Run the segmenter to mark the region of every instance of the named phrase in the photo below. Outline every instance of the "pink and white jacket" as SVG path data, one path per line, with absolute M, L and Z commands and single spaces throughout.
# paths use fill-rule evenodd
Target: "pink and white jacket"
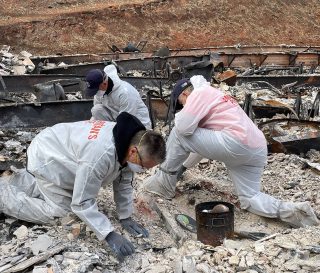
M 258 148 L 266 146 L 266 141 L 264 135 L 257 127 L 241 108 L 233 97 L 224 94 L 218 89 L 212 87 L 208 84 L 203 84 L 195 89 L 188 97 L 184 108 L 175 116 L 175 125 L 178 132 L 182 135 L 192 135 L 195 130 L 199 127 L 213 130 L 214 131 L 221 131 L 227 134 L 243 144 L 251 148 Z

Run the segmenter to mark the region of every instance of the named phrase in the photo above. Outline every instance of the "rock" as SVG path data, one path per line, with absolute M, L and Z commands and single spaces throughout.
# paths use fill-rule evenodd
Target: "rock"
M 253 266 L 255 262 L 254 259 L 254 258 L 252 253 L 249 253 L 246 257 L 246 262 L 248 267 L 249 267 Z
M 150 265 L 149 261 L 147 257 L 142 257 L 141 260 L 141 268 L 143 269 L 149 266 Z
M 192 273 L 196 272 L 195 262 L 193 258 L 190 256 L 184 256 L 182 260 L 182 262 L 183 272 L 188 273 Z
M 25 226 L 24 225 L 20 226 L 13 234 L 17 237 L 18 240 L 26 238 L 28 235 L 28 228 Z
M 240 262 L 238 266 L 239 271 L 240 270 L 244 270 L 248 268 L 247 267 L 245 257 L 241 257 Z
M 239 257 L 237 256 L 231 256 L 229 259 L 229 264 L 232 265 L 238 265 L 239 263 Z
M 74 223 L 76 224 L 72 224 L 72 232 L 71 230 L 74 239 L 78 238 L 79 234 L 80 236 L 81 227 L 80 223 Z
M 48 273 L 49 272 L 47 267 L 46 267 L 40 266 L 42 267 L 35 267 L 32 272 L 33 273 Z
M 242 248 L 243 244 L 241 241 L 232 240 L 228 239 L 225 239 L 223 243 L 224 246 L 229 249 L 235 249 L 237 250 Z
M 202 264 L 197 264 L 196 267 L 197 272 L 202 273 L 210 273 L 211 271 L 210 267 L 206 264 L 204 263 L 200 263 Z
M 164 265 L 154 265 L 156 266 L 151 266 L 153 267 L 149 270 L 145 272 L 147 273 L 166 273 L 168 269 L 169 270 L 170 268 L 168 266 Z
M 255 252 L 260 253 L 265 251 L 265 248 L 263 243 L 256 243 L 254 244 L 255 248 Z
M 70 241 L 74 240 L 74 235 L 72 233 L 68 233 L 67 236 L 68 240 Z
M 64 258 L 65 258 L 77 260 L 81 259 L 80 258 L 83 254 L 83 252 L 66 252 L 63 254 Z
M 52 238 L 46 235 L 41 235 L 32 243 L 31 248 L 31 249 L 34 255 L 38 255 L 40 251 L 41 252 L 45 252 L 52 244 Z
M 63 262 L 64 258 L 64 256 L 62 255 L 55 255 L 54 258 L 58 264 L 61 264 Z
M 278 242 L 277 245 L 281 247 L 286 249 L 293 250 L 297 248 L 297 245 L 296 244 L 292 242 L 282 241 L 283 242 Z

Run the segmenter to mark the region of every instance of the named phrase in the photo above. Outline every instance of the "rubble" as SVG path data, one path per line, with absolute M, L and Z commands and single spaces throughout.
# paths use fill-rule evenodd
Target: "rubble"
M 4 45 L 0 51 L 0 75 L 22 75 L 27 73 L 31 73 L 35 68 L 35 66 L 31 60 L 29 58 L 33 55 L 26 51 L 22 51 L 18 54 L 13 54 L 9 52 L 10 50 L 10 46 L 8 46 Z
M 203 160 L 194 168 L 186 171 L 183 180 L 179 181 L 177 187 L 177 197 L 171 201 L 156 198 L 147 200 L 144 204 L 136 195 L 136 207 L 134 218 L 146 226 L 150 233 L 150 238 L 130 238 L 137 250 L 133 256 L 126 259 L 121 265 L 112 254 L 105 242 L 99 242 L 91 230 L 72 214 L 57 221 L 55 226 L 41 226 L 22 222 L 17 226 L 13 218 L 0 219 L 0 272 L 14 272 L 18 270 L 28 272 L 102 272 L 175 273 L 200 272 L 206 273 L 227 272 L 259 273 L 264 272 L 299 272 L 303 273 L 320 271 L 320 227 L 293 229 L 277 220 L 263 218 L 241 210 L 231 182 L 224 164 L 210 160 Z M 319 217 L 320 207 L 320 152 L 312 150 L 303 155 L 295 155 L 279 153 L 268 155 L 268 162 L 262 177 L 262 190 L 281 199 L 301 202 L 309 201 Z M 237 237 L 224 240 L 223 245 L 215 247 L 204 245 L 197 241 L 196 235 L 180 228 L 172 216 L 181 213 L 195 217 L 194 205 L 205 201 L 226 201 L 235 205 L 235 230 L 265 233 L 269 235 L 256 241 L 247 238 Z M 42 128 L 25 130 L 13 129 L 0 131 L 0 163 L 20 162 L 24 166 L 26 161 L 25 152 L 32 139 Z M 250 91 L 256 103 L 278 103 L 294 109 L 296 94 L 287 92 L 285 96 L 280 96 L 278 91 L 269 86 L 255 90 L 255 85 L 229 86 L 221 82 L 220 87 L 240 102 L 244 102 L 246 94 Z M 128 236 L 118 223 L 112 198 L 112 189 L 101 189 L 98 201 L 100 210 L 107 214 L 114 225 L 116 231 Z M 14 71 L 11 65 L 16 56 L 4 48 L 0 53 L 1 58 L 0 73 L 18 73 L 22 66 Z M 311 86 L 300 88 L 305 109 L 311 106 L 319 89 Z M 155 168 L 135 177 L 138 184 L 155 171 Z M 157 129 L 166 137 L 169 129 L 163 122 L 158 122 Z M 66 95 L 69 100 L 81 100 L 81 93 Z M 36 96 L 17 96 L 23 101 L 36 101 Z M 151 91 L 161 91 L 147 86 L 141 91 L 145 95 Z M 25 62 L 24 67 L 25 73 L 33 66 Z M 135 76 L 141 76 L 140 71 L 128 71 Z M 166 87 L 163 91 L 163 96 L 171 94 Z M 24 59 L 30 58 L 28 54 L 22 53 Z M 7 176 L 9 172 L 4 172 L 0 175 Z M 294 88 L 286 86 L 289 91 Z

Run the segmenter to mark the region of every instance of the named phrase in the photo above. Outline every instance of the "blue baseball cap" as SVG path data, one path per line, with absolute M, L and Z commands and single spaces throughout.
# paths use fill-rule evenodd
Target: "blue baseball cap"
M 89 71 L 86 76 L 86 80 L 87 84 L 86 93 L 89 97 L 92 97 L 98 92 L 100 84 L 105 80 L 107 76 L 106 75 L 104 72 L 98 69 L 93 69 Z
M 179 103 L 178 98 L 181 93 L 187 88 L 192 85 L 189 78 L 185 78 L 180 80 L 179 80 L 174 87 L 172 92 L 171 95 L 171 99 L 173 103 L 175 109 L 174 109 L 175 111 L 178 110 L 182 109 L 183 106 Z

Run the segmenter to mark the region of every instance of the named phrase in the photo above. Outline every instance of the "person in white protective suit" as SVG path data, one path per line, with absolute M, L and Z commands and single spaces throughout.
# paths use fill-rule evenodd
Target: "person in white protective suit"
M 134 248 L 130 241 L 114 231 L 112 224 L 106 215 L 98 209 L 97 200 L 99 189 L 113 183 L 114 200 L 121 225 L 125 230 L 134 235 L 148 236 L 148 231 L 131 218 L 133 211 L 133 190 L 132 183 L 133 177 L 130 172 L 123 173 L 122 170 L 127 166 L 134 172 L 140 172 L 147 168 L 151 168 L 164 161 L 166 152 L 164 139 L 160 134 L 146 129 L 144 125 L 135 117 L 123 111 L 117 118 L 117 123 L 106 121 L 83 121 L 72 123 L 61 123 L 45 129 L 34 138 L 27 150 L 28 160 L 26 169 L 14 174 L 6 181 L 0 181 L 0 212 L 22 220 L 38 223 L 50 223 L 57 217 L 64 217 L 70 210 L 77 215 L 96 235 L 99 240 L 105 240 L 120 260 L 134 252 Z
M 237 193 L 241 204 L 241 208 L 262 216 L 273 218 L 279 218 L 293 226 L 298 227 L 309 225 L 318 225 L 319 221 L 309 203 L 305 202 L 296 203 L 282 201 L 260 191 L 262 173 L 267 161 L 267 146 L 265 137 L 232 97 L 225 95 L 218 89 L 212 87 L 205 81 L 203 77 L 198 75 L 188 79 L 182 79 L 175 86 L 171 96 L 174 106 L 183 106 L 182 110 L 175 115 L 175 125 L 172 130 L 167 141 L 167 154 L 165 162 L 161 164 L 159 170 L 142 184 L 142 192 L 148 192 L 156 194 L 168 199 L 174 198 L 177 179 L 177 172 L 190 153 L 195 153 L 205 158 L 224 162 Z M 198 87 L 193 89 L 194 85 Z
M 148 109 L 142 100 L 138 91 L 130 84 L 120 79 L 118 75 L 116 66 L 112 64 L 105 67 L 103 71 L 96 69 L 91 70 L 86 74 L 86 79 L 88 86 L 85 93 L 90 97 L 94 97 L 94 105 L 91 111 L 93 120 L 102 120 L 115 121 L 118 115 L 122 112 L 127 112 L 137 117 L 144 125 L 147 129 L 151 129 L 151 123 Z

